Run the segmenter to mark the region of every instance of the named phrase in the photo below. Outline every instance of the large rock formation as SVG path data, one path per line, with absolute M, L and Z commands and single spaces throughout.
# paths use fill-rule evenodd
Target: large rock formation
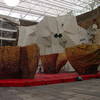
M 38 46 L 34 44 L 34 45 L 27 46 L 23 47 L 22 46 L 20 52 L 21 50 L 20 54 L 21 52 L 20 56 L 21 54 L 20 59 L 20 65 L 23 79 L 24 78 L 34 78 L 34 76 L 38 67 L 39 58 L 40 54 L 39 56 L 39 50 Z
M 46 55 L 59 53 L 64 52 L 64 49 L 68 47 L 74 46 L 82 43 L 87 43 L 89 42 L 88 39 L 87 31 L 81 27 L 77 24 L 76 17 L 71 15 L 63 15 L 65 16 L 51 17 L 47 17 L 47 16 L 35 26 L 23 27 L 22 25 L 19 29 L 19 38 L 18 45 L 21 46 L 28 45 L 34 43 L 35 43 L 39 46 L 40 50 L 40 54 L 42 55 Z
M 23 47 L 17 47 L 19 46 L 13 47 L 8 46 L 4 47 L 0 47 L 0 78 L 34 78 L 34 75 L 38 66 L 39 53 L 39 49 L 38 49 L 37 45 L 34 44 L 29 46 Z
M 43 66 L 44 72 L 45 73 L 59 73 L 59 72 L 64 65 L 66 64 L 67 60 L 67 58 L 66 53 L 60 53 L 58 54 L 57 52 L 56 54 L 52 54 L 46 55 L 41 56 L 41 61 Z
M 11 78 L 16 77 L 20 77 L 21 76 L 20 69 L 20 62 L 19 64 L 20 58 L 20 47 L 11 47 L 5 46 L 7 47 L 0 47 L 0 78 L 5 78 L 10 77 Z
M 48 55 L 45 55 L 41 56 L 41 61 L 43 66 L 44 72 L 45 73 L 57 73 L 56 67 L 56 63 L 58 55 L 59 54 L 52 54 Z
M 66 48 L 66 54 L 69 61 L 74 68 L 75 68 L 76 72 L 78 72 L 80 74 L 93 74 L 97 73 L 97 69 L 100 63 L 100 45 L 97 45 L 93 44 L 95 45 L 91 44 L 93 45 L 84 44 L 82 45 L 75 46 L 71 48 Z

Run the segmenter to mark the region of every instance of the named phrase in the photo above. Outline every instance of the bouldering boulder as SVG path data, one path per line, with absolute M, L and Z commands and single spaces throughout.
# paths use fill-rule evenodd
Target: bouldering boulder
M 14 47 L 7 46 L 3 47 L 0 47 L 0 78 L 12 78 L 19 77 L 21 75 L 20 70 L 20 62 L 19 64 L 20 58 L 20 47 Z
M 67 59 L 66 52 L 62 52 L 64 53 L 59 53 L 57 58 L 56 65 L 57 72 L 59 72 L 60 71 L 62 67 L 65 67 L 63 66 L 67 63 Z
M 35 73 L 38 66 L 39 53 L 39 49 L 37 45 L 35 44 L 34 44 L 27 46 L 23 47 L 13 46 L 8 46 L 0 47 L 0 78 L 4 79 L 5 78 L 34 78 Z
M 66 54 L 69 61 L 75 70 L 80 74 L 93 74 L 97 73 L 97 69 L 100 63 L 100 45 L 92 44 L 93 45 L 89 44 L 84 44 L 76 46 L 70 48 L 66 48 Z
M 34 45 L 24 46 L 26 47 L 21 47 L 20 54 L 21 54 L 20 59 L 20 64 L 22 73 L 22 77 L 25 78 L 34 78 L 34 76 L 38 67 L 39 57 L 40 56 L 39 53 L 39 49 L 37 45 L 35 43 Z
M 43 66 L 44 72 L 45 73 L 57 73 L 56 70 L 56 63 L 58 55 L 59 54 L 50 54 L 48 55 L 42 55 L 40 58 Z
M 65 57 L 67 57 L 65 52 L 63 53 L 58 53 L 60 54 L 57 53 L 55 54 L 43 55 L 39 58 L 41 58 L 42 66 L 43 64 L 44 73 L 51 73 L 49 74 L 54 73 L 59 73 L 60 69 L 66 64 L 67 60 L 67 58 Z

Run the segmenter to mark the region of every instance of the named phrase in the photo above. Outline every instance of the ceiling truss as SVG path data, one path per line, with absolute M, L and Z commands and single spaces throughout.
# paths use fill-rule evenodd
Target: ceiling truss
M 86 12 L 94 9 L 99 6 L 100 6 L 100 1 L 98 0 L 21 0 L 18 6 L 15 7 L 11 7 L 6 5 L 3 0 L 0 0 L 0 14 L 1 14 L 14 17 L 17 18 L 29 20 L 36 21 L 40 22 L 39 21 L 45 16 L 58 16 L 67 14 L 71 14 L 75 15 L 75 16 Z

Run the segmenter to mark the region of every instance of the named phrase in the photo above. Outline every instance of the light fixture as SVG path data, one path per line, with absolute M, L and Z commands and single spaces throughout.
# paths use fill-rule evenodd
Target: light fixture
M 5 5 L 12 6 L 13 7 L 18 5 L 20 1 L 21 0 L 5 0 L 3 1 L 7 4 Z

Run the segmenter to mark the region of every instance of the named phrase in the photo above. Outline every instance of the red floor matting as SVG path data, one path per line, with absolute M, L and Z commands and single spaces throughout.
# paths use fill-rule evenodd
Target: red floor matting
M 79 75 L 76 73 L 61 73 L 59 74 L 36 74 L 36 75 L 34 79 L 10 79 L 0 80 L 0 87 L 17 87 L 32 86 L 36 86 L 45 85 L 52 84 L 63 83 L 72 82 L 76 81 L 76 77 L 80 76 Z M 84 79 L 82 80 L 87 80 L 91 78 L 100 78 L 100 73 L 93 75 L 81 75 L 81 77 Z

